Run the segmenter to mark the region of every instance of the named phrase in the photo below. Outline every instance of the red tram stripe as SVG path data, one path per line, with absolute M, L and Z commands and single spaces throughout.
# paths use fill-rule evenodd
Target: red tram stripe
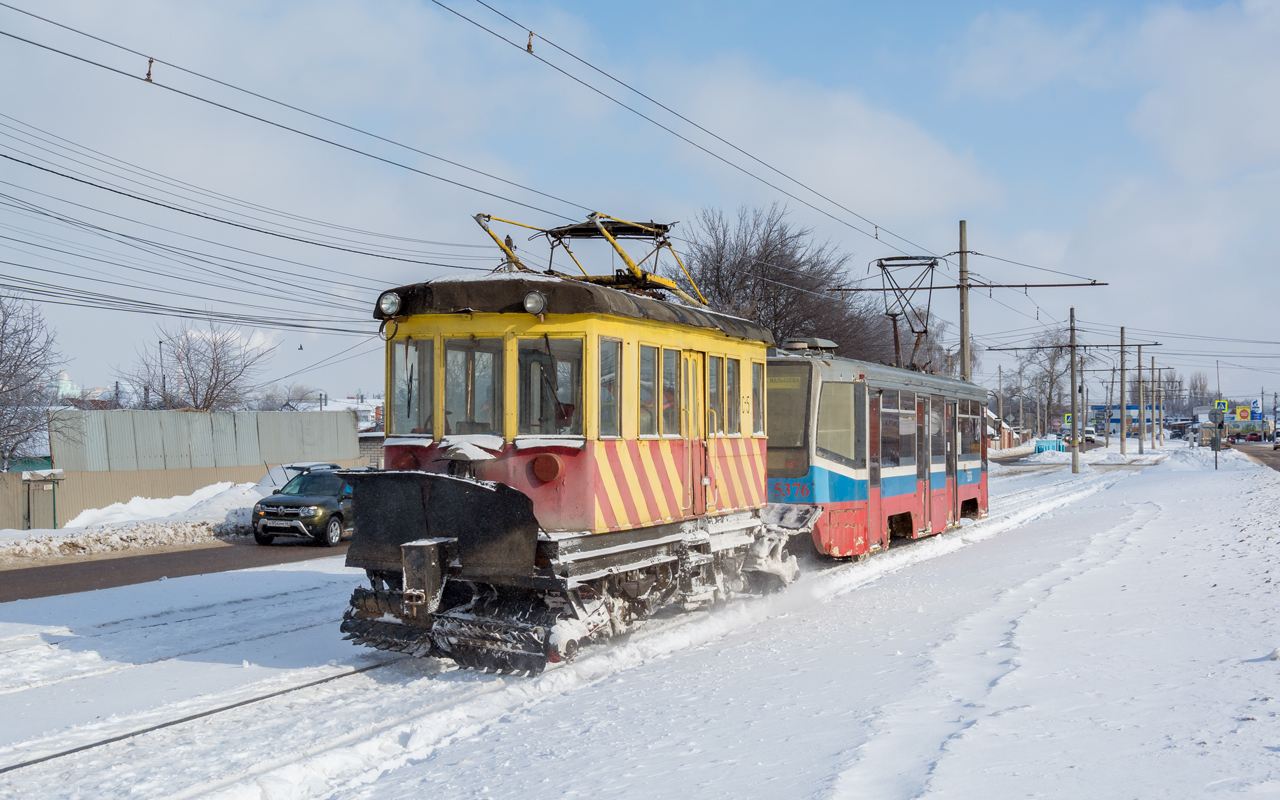
M 615 442 L 608 442 L 609 446 L 606 452 L 613 472 L 616 484 L 614 489 L 622 503 L 627 519 L 619 521 L 619 527 L 630 527 L 640 524 L 640 516 L 632 487 L 628 486 L 622 466 L 623 454 L 619 452 L 619 444 L 625 447 L 625 439 Z
M 655 476 L 646 466 L 639 452 L 641 447 L 647 447 L 649 442 L 628 441 L 628 452 L 637 480 L 638 486 L 632 487 L 632 494 L 639 493 L 649 512 L 641 518 L 640 522 L 650 522 L 658 520 L 663 517 L 655 496 L 654 487 Z

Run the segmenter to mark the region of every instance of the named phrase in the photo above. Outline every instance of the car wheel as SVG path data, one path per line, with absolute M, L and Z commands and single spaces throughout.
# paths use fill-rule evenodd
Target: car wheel
M 343 531 L 343 526 L 341 518 L 335 515 L 330 517 L 327 523 L 323 536 L 320 540 L 321 545 L 327 547 L 332 547 L 337 545 L 341 539 Z
M 254 538 L 258 545 L 271 545 L 275 538 L 273 535 L 256 532 L 254 532 Z

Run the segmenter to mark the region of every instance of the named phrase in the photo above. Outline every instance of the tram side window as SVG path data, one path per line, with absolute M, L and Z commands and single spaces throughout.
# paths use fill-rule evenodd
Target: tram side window
M 710 432 L 723 433 L 725 429 L 723 380 L 723 370 L 724 358 L 717 356 L 709 356 L 708 380 L 709 408 L 711 420 Z
M 673 350 L 663 350 L 662 377 L 662 434 L 677 436 L 681 433 L 679 422 L 679 411 L 680 407 L 679 382 L 680 352 Z
M 752 403 L 751 407 L 752 419 L 752 431 L 754 435 L 765 435 L 765 418 L 763 406 L 764 396 L 763 392 L 764 374 L 764 364 L 752 362 Z
M 503 341 L 499 338 L 447 340 L 445 344 L 445 392 L 446 434 L 503 434 Z
M 960 435 L 960 447 L 959 460 L 964 461 L 981 460 L 981 445 L 982 423 L 980 415 L 983 411 L 983 406 L 979 401 L 961 400 L 959 421 Z
M 767 457 L 767 473 L 770 478 L 801 477 L 809 472 L 808 441 L 807 431 L 810 405 L 811 366 L 807 363 L 795 364 L 774 364 L 770 365 L 766 381 L 767 401 L 770 411 Z
M 849 466 L 854 466 L 857 452 L 855 438 L 855 404 L 854 383 L 824 382 L 820 394 L 817 426 L 816 445 L 819 455 Z
M 946 456 L 946 435 L 944 425 L 944 400 L 942 396 L 932 395 L 929 407 L 929 431 L 931 460 L 932 464 L 939 465 L 945 464 Z
M 415 434 L 429 434 L 433 432 L 434 382 L 434 341 L 430 339 L 419 340 L 407 339 L 392 343 L 392 387 L 391 412 L 387 421 L 387 432 L 392 435 Z
M 639 395 L 639 434 L 643 436 L 656 435 L 658 431 L 657 400 L 657 348 L 649 346 L 640 346 Z
M 621 435 L 620 423 L 621 419 L 619 403 L 621 383 L 620 371 L 622 342 L 603 338 L 600 340 L 599 371 L 599 400 L 600 408 L 599 435 L 603 437 L 617 437 Z
M 740 380 L 740 361 L 736 359 L 726 359 L 726 431 L 731 434 L 741 434 L 741 421 L 740 417 L 741 403 Z
M 882 468 L 896 467 L 900 465 L 898 403 L 898 390 L 884 390 L 881 395 L 880 428 L 881 445 L 880 450 L 880 463 Z
M 899 466 L 916 466 L 916 437 L 917 427 L 916 404 L 916 396 L 914 392 L 902 391 L 899 398 Z
M 578 339 L 523 339 L 518 342 L 518 435 L 541 434 L 582 434 L 581 394 L 582 390 L 582 341 Z

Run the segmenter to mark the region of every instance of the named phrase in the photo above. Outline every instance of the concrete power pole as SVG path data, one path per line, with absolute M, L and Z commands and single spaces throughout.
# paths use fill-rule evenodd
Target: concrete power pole
M 1105 447 L 1109 449 L 1111 420 L 1114 410 L 1115 370 L 1114 364 L 1112 370 L 1111 381 L 1108 387 L 1107 396 L 1107 407 L 1105 425 Z
M 1022 372 L 1020 369 L 1019 374 L 1018 392 L 1019 398 L 1019 412 L 1018 416 L 1019 428 L 1019 444 L 1022 444 L 1025 439 L 1025 425 L 1023 411 L 1023 379 Z
M 1138 394 L 1137 400 L 1138 410 L 1138 451 L 1139 455 L 1144 455 L 1145 430 L 1144 389 L 1142 374 L 1142 347 L 1140 344 L 1137 348 L 1137 372 Z
M 969 280 L 966 221 L 962 220 L 959 223 L 959 284 L 960 306 L 960 373 L 963 380 L 967 382 L 971 381 L 970 338 L 969 305 Z
M 1120 327 L 1120 369 L 1119 392 L 1120 420 L 1120 429 L 1119 434 L 1121 455 L 1127 455 L 1127 418 L 1125 352 L 1125 327 Z
M 1079 457 L 1080 453 L 1078 405 L 1077 381 L 1076 344 L 1076 333 L 1074 308 L 1070 308 L 1070 356 L 1071 402 L 1069 406 L 1071 411 L 1071 426 L 1070 430 L 1071 444 L 1072 474 L 1079 474 Z
M 998 382 L 997 405 L 997 412 L 999 420 L 999 426 L 1002 449 L 1004 445 L 1004 428 L 1005 424 L 1003 410 L 1002 365 L 998 367 Z
M 1155 373 L 1156 369 L 1154 365 L 1154 356 L 1152 356 L 1150 366 L 1151 391 L 1152 403 L 1152 411 L 1151 415 L 1152 419 L 1151 444 L 1153 451 L 1157 448 L 1156 416 L 1158 387 Z

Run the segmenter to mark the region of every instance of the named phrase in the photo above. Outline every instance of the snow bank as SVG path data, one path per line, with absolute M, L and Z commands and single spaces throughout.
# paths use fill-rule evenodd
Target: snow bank
M 235 485 L 223 482 L 205 487 L 190 495 L 164 499 L 135 498 L 127 503 L 117 503 L 102 509 L 87 510 L 71 521 L 66 528 L 54 530 L 0 530 L 0 565 L 10 566 L 27 561 L 39 561 L 69 556 L 91 555 L 135 549 L 187 545 L 212 541 L 217 538 L 249 534 L 252 505 L 272 491 L 250 483 Z

